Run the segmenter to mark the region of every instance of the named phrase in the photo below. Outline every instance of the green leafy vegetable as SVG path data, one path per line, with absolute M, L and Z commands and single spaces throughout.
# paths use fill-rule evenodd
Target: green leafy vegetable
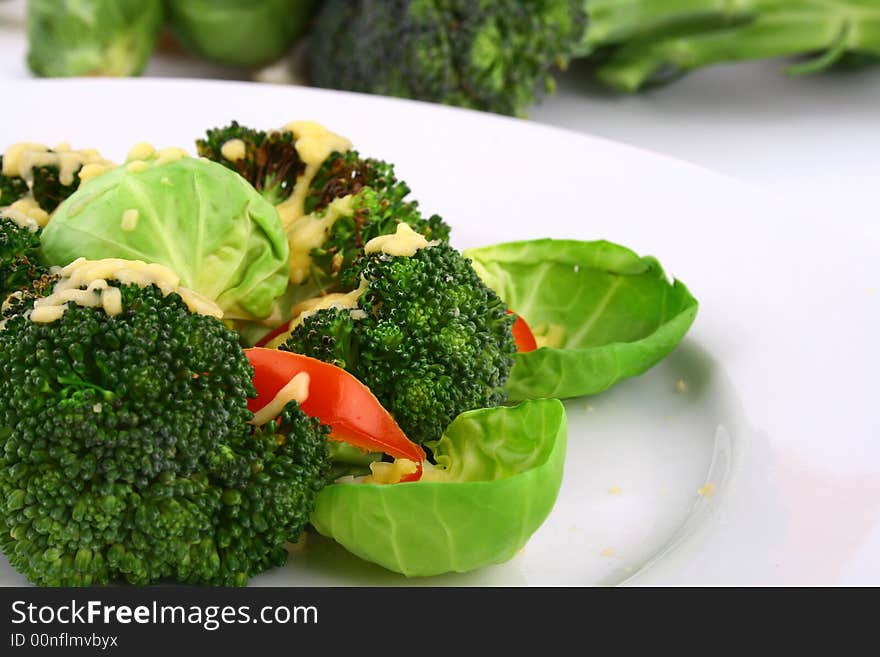
M 176 37 L 191 51 L 219 63 L 235 66 L 255 66 L 271 62 L 285 53 L 307 26 L 316 0 L 166 0 L 169 24 Z
M 464 254 L 473 260 L 474 268 L 492 289 L 529 323 L 538 341 L 539 350 L 518 354 L 506 387 L 510 400 L 546 397 L 565 398 L 598 393 L 624 378 L 640 375 L 667 355 L 684 336 L 696 316 L 698 304 L 683 283 L 668 281 L 659 263 L 653 257 L 640 257 L 628 249 L 605 241 L 590 242 L 543 239 L 491 246 L 468 250 Z
M 575 45 L 582 39 L 586 21 L 582 0 L 457 0 L 442 2 L 435 0 L 328 0 L 322 4 L 310 35 L 309 64 L 314 85 L 420 99 L 508 114 L 524 114 L 539 92 L 553 87 L 551 70 L 565 64 Z
M 119 258 L 158 263 L 171 268 L 181 279 L 182 284 L 216 301 L 228 319 L 256 319 L 268 316 L 276 300 L 287 288 L 289 264 L 289 246 L 276 210 L 246 180 L 219 164 L 195 158 L 181 158 L 167 163 L 143 162 L 144 167 L 123 166 L 112 170 L 84 184 L 58 208 L 42 236 L 43 256 L 53 265 L 65 265 L 82 256 L 88 259 Z
M 499 407 L 466 412 L 453 421 L 433 449 L 438 463 L 447 469 L 448 481 L 426 481 L 386 485 L 355 483 L 334 484 L 322 489 L 311 519 L 318 532 L 331 537 L 359 557 L 408 576 L 427 576 L 450 572 L 463 572 L 508 560 L 522 548 L 551 512 L 561 484 L 566 446 L 567 428 L 564 407 L 558 400 L 535 400 L 512 407 Z
M 847 55 L 880 55 L 880 3 L 874 0 L 741 0 L 735 4 L 735 12 L 743 16 L 749 14 L 749 20 L 736 20 L 727 25 L 709 22 L 697 27 L 692 25 L 686 30 L 660 30 L 644 38 L 633 38 L 622 43 L 597 70 L 598 79 L 611 87 L 633 92 L 649 83 L 668 81 L 692 70 L 719 63 L 782 57 L 807 57 L 787 69 L 790 74 L 806 74 L 824 70 L 845 59 Z M 710 10 L 719 3 L 708 0 L 692 0 L 692 4 L 702 5 L 703 9 Z
M 153 51 L 161 27 L 163 15 L 162 0 L 30 0 L 27 4 L 28 65 L 35 75 L 50 77 L 79 76 L 127 76 L 140 74 Z

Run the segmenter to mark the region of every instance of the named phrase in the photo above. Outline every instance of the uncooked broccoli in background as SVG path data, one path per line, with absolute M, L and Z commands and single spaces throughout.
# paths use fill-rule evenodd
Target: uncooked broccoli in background
M 508 114 L 525 114 L 536 98 L 536 83 L 546 81 L 555 64 L 577 59 L 592 62 L 598 81 L 620 91 L 636 91 L 648 85 L 672 81 L 688 71 L 715 64 L 753 59 L 805 57 L 805 61 L 788 68 L 789 73 L 813 73 L 842 63 L 874 61 L 880 54 L 880 5 L 874 0 L 606 0 L 450 3 L 433 0 L 398 0 L 390 4 L 373 0 L 329 0 L 322 5 L 311 34 L 312 47 L 308 51 L 313 83 L 321 86 L 420 99 Z
M 874 65 L 880 60 L 880 4 L 873 0 L 436 0 L 172 0 L 165 3 L 165 26 L 189 52 L 217 63 L 246 67 L 271 64 L 304 55 L 309 81 L 316 86 L 423 100 L 522 117 L 554 86 L 553 74 L 574 59 L 586 63 L 600 84 L 628 93 L 674 80 L 692 70 L 722 63 L 771 58 L 800 59 L 784 69 L 791 74 L 813 73 L 833 68 Z M 159 0 L 98 0 L 66 1 L 30 0 L 28 20 L 30 69 L 37 75 L 134 75 L 140 73 L 156 42 Z M 295 82 L 304 82 L 302 73 L 295 74 Z
M 39 76 L 52 77 L 87 76 L 124 76 L 141 74 L 151 56 L 163 22 L 163 0 L 28 0 L 27 11 L 28 54 L 27 63 L 32 72 Z
M 553 88 L 551 71 L 566 64 L 576 45 L 582 40 L 587 23 L 583 0 L 456 0 L 441 2 L 434 0 L 324 0 L 310 32 L 308 55 L 312 83 L 319 86 L 411 98 L 521 116 L 542 92 Z

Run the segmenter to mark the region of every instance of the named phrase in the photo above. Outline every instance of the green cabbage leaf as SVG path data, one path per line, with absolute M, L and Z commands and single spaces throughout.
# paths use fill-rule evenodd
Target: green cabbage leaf
M 690 328 L 697 314 L 698 302 L 680 280 L 670 281 L 655 257 L 642 257 L 624 247 L 610 242 L 540 239 L 469 249 L 464 252 L 487 285 L 531 326 L 539 346 L 537 350 L 518 354 L 506 387 L 510 400 L 542 398 L 568 398 L 598 393 L 624 379 L 642 374 L 672 351 Z
M 82 256 L 90 260 L 117 258 L 155 263 L 170 267 L 181 279 L 181 284 L 217 302 L 227 319 L 261 319 L 271 314 L 275 300 L 285 292 L 288 283 L 289 245 L 276 209 L 240 176 L 218 163 L 186 157 L 162 163 L 146 161 L 115 168 L 88 181 L 58 207 L 42 235 L 42 251 L 50 264 L 63 266 Z
M 319 495 L 311 523 L 321 534 L 331 537 L 355 555 L 407 576 L 428 576 L 451 572 L 464 572 L 507 561 L 522 548 L 543 523 L 554 506 L 562 480 L 567 434 L 564 406 L 557 400 L 534 400 L 515 406 L 473 410 L 462 414 L 453 421 L 433 449 L 438 465 L 445 469 L 445 480 L 393 484 L 339 483 L 325 487 Z

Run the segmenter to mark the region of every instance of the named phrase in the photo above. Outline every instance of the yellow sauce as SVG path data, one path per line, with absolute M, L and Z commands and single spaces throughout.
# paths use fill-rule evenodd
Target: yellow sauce
M 561 348 L 565 346 L 566 332 L 565 327 L 560 325 L 547 322 L 539 322 L 531 328 L 538 348 L 544 347 Z
M 139 211 L 134 208 L 125 211 L 122 216 L 121 223 L 121 228 L 123 231 L 130 232 L 136 229 L 139 217 Z
M 231 162 L 235 162 L 244 159 L 246 155 L 246 146 L 243 140 L 239 139 L 232 139 L 225 142 L 221 147 L 221 154 L 223 157 Z
M 119 289 L 108 285 L 107 280 L 115 280 L 123 284 L 132 284 L 144 287 L 155 285 L 166 296 L 172 292 L 177 293 L 192 312 L 222 318 L 222 311 L 214 302 L 192 290 L 179 286 L 180 279 L 172 270 L 161 265 L 121 259 L 88 260 L 81 257 L 57 272 L 61 278 L 54 287 L 51 295 L 35 301 L 30 319 L 36 323 L 50 323 L 62 317 L 70 301 L 84 307 L 102 307 L 110 317 L 122 313 L 121 295 Z
M 368 255 L 376 253 L 382 253 L 393 256 L 404 256 L 411 257 L 420 249 L 431 246 L 430 242 L 422 235 L 414 231 L 408 224 L 402 222 L 397 225 L 397 229 L 394 234 L 378 236 L 368 241 L 363 251 Z
M 307 400 L 309 395 L 310 377 L 308 373 L 302 372 L 293 377 L 276 395 L 267 405 L 255 413 L 251 423 L 257 426 L 261 426 L 278 417 L 284 408 L 289 402 L 294 401 L 301 404 Z
M 359 288 L 346 293 L 332 293 L 306 300 L 298 304 L 291 309 L 293 320 L 289 323 L 288 330 L 274 338 L 265 347 L 270 348 L 278 348 L 289 339 L 293 330 L 301 324 L 309 317 L 321 310 L 335 308 L 352 310 L 352 317 L 358 311 L 358 300 L 368 287 L 368 282 L 361 277 Z
M 64 185 L 73 184 L 75 175 L 80 168 L 86 165 L 97 165 L 105 171 L 115 166 L 112 162 L 105 160 L 95 149 L 72 150 L 68 144 L 59 144 L 54 150 L 45 145 L 31 142 L 21 142 L 8 147 L 4 153 L 2 171 L 3 175 L 21 177 L 30 185 L 33 180 L 33 168 L 44 166 L 57 166 L 59 171 L 59 181 Z
M 332 201 L 321 215 L 312 214 L 301 216 L 291 224 L 286 224 L 286 229 L 290 250 L 290 280 L 296 284 L 301 284 L 307 279 L 310 273 L 312 260 L 311 255 L 312 250 L 322 246 L 337 219 L 353 213 L 352 196 L 348 196 Z
M 292 196 L 276 207 L 285 229 L 304 215 L 304 200 L 312 180 L 325 160 L 334 152 L 346 152 L 352 148 L 352 143 L 346 138 L 332 132 L 316 122 L 308 121 L 294 121 L 284 126 L 282 130 L 293 133 L 295 140 L 295 147 L 305 167 L 303 174 L 298 179 Z
M 11 220 L 22 228 L 27 228 L 35 232 L 39 228 L 45 227 L 49 223 L 50 215 L 39 207 L 38 203 L 32 197 L 24 197 L 4 208 L 0 209 L 0 215 Z
M 367 476 L 363 479 L 363 483 L 384 484 L 392 484 L 400 482 L 403 478 L 416 472 L 417 468 L 417 463 L 409 459 L 404 458 L 400 458 L 391 463 L 380 461 L 375 461 L 370 464 L 370 469 L 372 474 Z
M 157 151 L 149 142 L 140 142 L 131 148 L 126 158 L 126 164 L 133 161 L 153 159 L 157 156 Z

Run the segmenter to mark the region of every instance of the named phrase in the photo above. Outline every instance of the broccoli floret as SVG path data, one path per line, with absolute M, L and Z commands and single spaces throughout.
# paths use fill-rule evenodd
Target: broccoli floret
M 333 201 L 351 196 L 351 201 L 343 211 L 334 214 L 334 220 L 327 230 L 322 244 L 308 252 L 309 264 L 290 277 L 297 285 L 309 281 L 315 290 L 330 291 L 352 285 L 353 276 L 344 273 L 369 240 L 377 236 L 394 233 L 398 224 L 404 222 L 430 240 L 448 241 L 450 228 L 439 216 L 422 217 L 417 201 L 409 199 L 410 187 L 396 177 L 393 165 L 380 160 L 362 157 L 357 151 L 333 152 L 324 160 L 313 176 L 303 176 L 305 166 L 297 151 L 293 132 L 286 130 L 265 132 L 252 129 L 233 121 L 228 127 L 207 130 L 207 137 L 196 141 L 198 153 L 239 173 L 276 206 L 290 199 L 298 185 L 303 185 L 301 212 L 288 228 L 292 253 L 298 250 L 296 227 L 309 222 L 322 219 Z
M 164 295 L 158 288 L 121 285 L 122 313 L 110 316 L 101 309 L 69 304 L 63 315 L 49 324 L 34 323 L 25 312 L 8 318 L 0 334 L 0 545 L 15 569 L 39 585 L 95 585 L 122 581 L 145 584 L 167 579 L 191 583 L 242 585 L 253 575 L 285 560 L 284 541 L 297 540 L 330 469 L 325 428 L 304 415 L 294 401 L 286 406 L 279 420 L 260 428 L 251 427 L 246 397 L 253 396 L 252 370 L 234 332 L 214 318 L 192 313 L 177 294 Z
M 291 341 L 286 342 L 282 349 L 302 353 L 345 369 L 357 368 L 358 360 L 359 339 L 355 337 L 355 323 L 348 310 L 331 308 L 322 310 L 315 314 L 295 330 L 291 337 Z
M 272 131 L 268 132 L 250 129 L 234 121 L 229 126 L 208 130 L 205 138 L 196 141 L 198 155 L 219 163 L 236 172 L 244 178 L 270 202 L 276 205 L 287 199 L 293 193 L 298 176 L 302 173 L 305 167 L 296 149 L 293 134 L 288 131 Z M 223 152 L 223 146 L 235 140 L 240 140 L 244 150 L 243 157 L 229 159 Z
M 0 175 L 0 207 L 8 206 L 25 197 L 31 196 L 44 211 L 51 214 L 64 200 L 77 190 L 81 183 L 79 175 L 81 164 L 73 173 L 72 181 L 65 185 L 61 180 L 59 167 L 55 165 L 34 166 L 31 172 L 30 184 L 24 179 L 18 176 L 6 176 Z M 2 157 L 0 157 L 0 168 L 2 168 Z
M 360 258 L 354 266 L 367 284 L 354 309 L 322 309 L 304 319 L 280 348 L 339 364 L 365 383 L 413 441 L 422 443 L 439 439 L 444 428 L 460 413 L 475 408 L 498 405 L 505 400 L 504 387 L 517 349 L 511 331 L 513 320 L 502 301 L 479 278 L 467 259 L 445 243 L 420 249 L 412 256 L 391 256 L 379 253 Z
M 31 191 L 34 198 L 41 208 L 51 214 L 67 198 L 77 190 L 81 182 L 78 169 L 74 172 L 72 183 L 65 185 L 60 178 L 60 169 L 56 166 L 42 166 L 33 168 L 33 181 Z
M 305 198 L 304 207 L 306 213 L 322 213 L 333 200 L 350 195 L 354 197 L 351 213 L 340 216 L 333 224 L 322 246 L 311 253 L 316 276 L 327 278 L 341 275 L 341 287 L 357 287 L 356 279 L 343 274 L 362 251 L 367 242 L 377 236 L 395 233 L 399 223 L 405 223 L 429 240 L 449 241 L 450 228 L 437 214 L 423 219 L 416 201 L 407 199 L 411 187 L 396 178 L 393 165 L 376 159 L 364 158 L 355 150 L 342 153 L 334 152 L 325 161 L 311 182 Z M 333 287 L 325 283 L 322 287 Z
M 25 180 L 18 176 L 6 176 L 0 173 L 0 207 L 8 206 L 28 194 L 29 190 L 28 186 Z M 3 157 L 0 155 L 0 172 L 2 169 Z
M 9 218 L 0 216 L 0 304 L 4 301 L 8 295 L 22 288 L 30 286 L 33 281 L 48 273 L 48 268 L 44 265 L 40 253 L 40 229 L 35 231 L 26 227 L 20 226 Z
M 6 296 L 0 303 L 0 331 L 7 320 L 17 315 L 25 313 L 32 308 L 35 300 L 50 295 L 54 286 L 59 281 L 59 276 L 51 273 L 44 273 L 31 281 L 29 285 L 25 285 Z
M 523 115 L 542 90 L 552 89 L 551 70 L 565 64 L 584 36 L 587 22 L 584 0 L 458 0 L 439 2 L 435 0 L 330 0 L 322 4 L 310 35 L 309 61 L 311 82 L 319 86 L 419 99 L 514 115 Z

